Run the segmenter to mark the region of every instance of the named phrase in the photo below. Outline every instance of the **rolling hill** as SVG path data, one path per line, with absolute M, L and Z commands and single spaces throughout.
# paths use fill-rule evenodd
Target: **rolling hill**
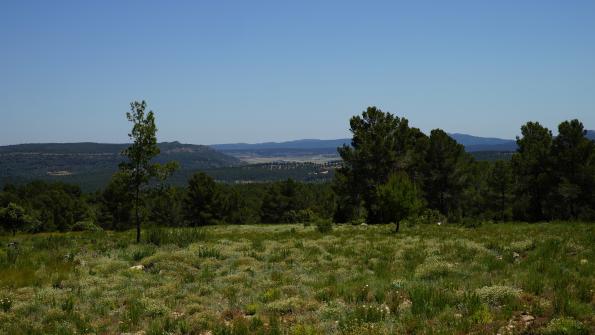
M 111 176 L 117 169 L 119 163 L 124 159 L 120 154 L 129 144 L 109 144 L 84 142 L 86 143 L 47 143 L 0 146 L 0 184 L 11 182 L 19 183 L 35 179 L 66 182 L 79 184 L 84 190 L 92 190 L 97 189 L 105 185 Z M 245 164 L 236 158 L 201 145 L 182 144 L 177 142 L 158 143 L 162 153 L 154 160 L 158 162 L 165 162 L 175 160 L 181 164 L 181 174 L 187 175 L 189 171 L 232 167 Z
M 517 147 L 515 140 L 509 139 L 494 138 L 484 137 L 480 137 L 466 134 L 454 133 L 448 134 L 459 143 L 465 146 L 466 152 L 491 151 L 506 152 L 515 151 Z

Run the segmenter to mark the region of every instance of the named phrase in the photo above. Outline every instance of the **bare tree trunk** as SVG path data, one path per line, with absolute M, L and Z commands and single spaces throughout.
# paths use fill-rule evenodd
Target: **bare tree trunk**
M 501 196 L 501 210 L 500 220 L 503 221 L 504 221 L 505 197 L 505 191 L 502 191 Z
M 139 188 L 138 185 L 136 189 L 135 202 L 135 207 L 136 227 L 136 242 L 140 244 L 141 232 L 140 222 L 139 211 Z

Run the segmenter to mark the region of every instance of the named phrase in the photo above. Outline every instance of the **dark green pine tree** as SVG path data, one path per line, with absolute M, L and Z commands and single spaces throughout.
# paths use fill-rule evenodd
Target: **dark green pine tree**
M 503 221 L 510 219 L 511 214 L 510 211 L 510 203 L 512 195 L 512 185 L 513 177 L 509 161 L 499 160 L 492 164 L 489 171 L 488 182 L 488 186 L 489 190 L 488 195 L 489 206 L 485 206 L 490 208 L 494 211 L 495 219 Z
M 472 157 L 465 151 L 463 146 L 457 142 L 441 129 L 435 129 L 431 131 L 428 148 L 425 159 L 424 180 L 423 179 L 425 196 L 429 207 L 437 210 L 453 219 L 458 219 L 461 214 L 461 200 L 464 190 L 468 186 L 470 177 L 470 168 L 473 161 Z
M 553 138 L 550 130 L 544 127 L 537 122 L 529 122 L 521 127 L 522 137 L 517 137 L 517 142 L 518 148 L 511 161 L 515 178 L 516 192 L 516 196 L 514 208 L 515 217 L 523 220 L 536 221 L 550 218 L 551 212 L 548 208 L 548 200 L 551 199 L 554 181 L 552 171 L 552 162 L 551 151 Z
M 219 185 L 209 176 L 202 172 L 194 174 L 189 180 L 184 204 L 185 216 L 192 226 L 201 226 L 214 224 L 222 218 L 221 207 L 221 191 Z
M 375 204 L 378 202 L 376 190 L 378 186 L 385 184 L 393 173 L 404 171 L 417 183 L 418 177 L 419 165 L 427 144 L 427 137 L 416 128 L 410 128 L 407 119 L 397 117 L 390 113 L 386 113 L 375 107 L 368 107 L 361 115 L 352 117 L 350 121 L 350 130 L 353 135 L 350 147 L 346 145 L 338 149 L 343 162 L 343 167 L 337 171 L 335 190 L 342 191 L 336 198 L 357 207 L 362 203 L 366 210 L 368 223 L 381 223 L 383 219 Z M 338 203 L 337 209 L 342 211 L 334 216 L 345 220 L 350 213 Z
M 557 185 L 554 200 L 551 205 L 556 209 L 555 214 L 558 219 L 576 219 L 580 217 L 586 219 L 593 218 L 594 214 L 593 192 L 595 185 L 595 144 L 586 137 L 586 131 L 580 121 L 575 119 L 571 121 L 564 121 L 558 126 L 559 135 L 553 140 L 552 151 L 552 157 L 555 167 L 553 171 Z

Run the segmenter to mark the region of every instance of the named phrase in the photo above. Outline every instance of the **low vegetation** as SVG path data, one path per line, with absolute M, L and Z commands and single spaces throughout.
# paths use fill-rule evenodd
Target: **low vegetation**
M 105 231 L 6 235 L 0 239 L 0 334 L 78 334 L 133 333 L 142 331 L 146 334 L 392 334 L 396 333 L 441 334 L 471 333 L 480 334 L 587 334 L 595 330 L 595 266 L 594 262 L 595 226 L 587 224 L 548 223 L 530 224 L 513 223 L 485 224 L 475 230 L 447 224 L 404 225 L 396 235 L 392 225 L 335 225 L 322 221 L 310 225 L 251 225 L 145 229 L 142 244 L 133 243 L 135 231 L 117 232 Z

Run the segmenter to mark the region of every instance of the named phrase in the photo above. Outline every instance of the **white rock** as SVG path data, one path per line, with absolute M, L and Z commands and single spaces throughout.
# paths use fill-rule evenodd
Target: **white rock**
M 522 319 L 520 320 L 526 323 L 532 322 L 535 318 L 533 316 L 529 315 L 522 315 L 520 319 Z
M 131 270 L 144 270 L 144 266 L 141 264 L 137 265 L 136 265 L 129 268 Z

